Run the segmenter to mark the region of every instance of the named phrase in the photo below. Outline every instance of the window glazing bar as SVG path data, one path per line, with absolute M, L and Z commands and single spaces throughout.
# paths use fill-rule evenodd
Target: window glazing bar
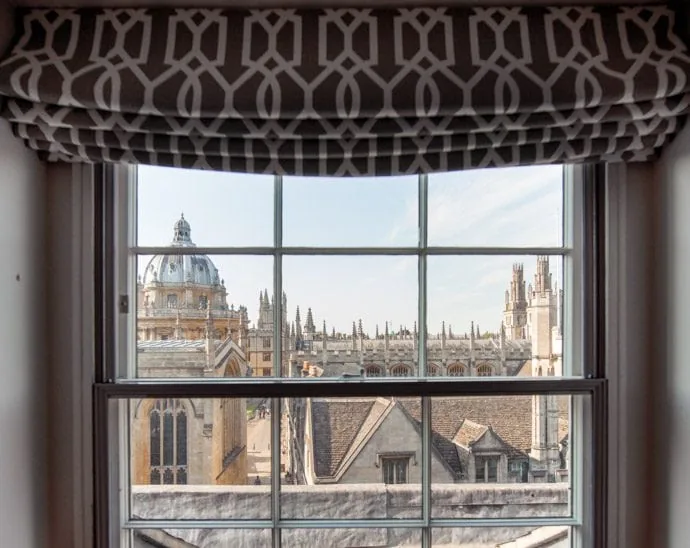
M 123 528 L 128 529 L 268 529 L 273 526 L 273 520 L 241 520 L 129 520 L 123 524 Z M 416 519 L 322 520 L 316 519 L 307 520 L 280 520 L 277 525 L 279 529 L 328 529 L 351 528 L 426 528 L 424 520 Z M 450 519 L 431 519 L 428 527 L 535 527 L 559 525 L 576 527 L 582 525 L 579 521 L 570 517 L 537 517 L 529 518 L 484 519 L 480 518 Z
M 277 251 L 282 255 L 340 255 L 344 256 L 363 255 L 420 255 L 422 251 L 419 247 L 274 247 L 267 246 L 259 247 L 188 247 L 153 246 L 133 246 L 130 251 L 136 255 L 155 255 L 160 254 L 193 255 L 201 254 L 210 255 L 275 255 Z M 546 255 L 550 256 L 569 255 L 573 250 L 567 247 L 538 247 L 429 247 L 422 252 L 426 255 L 476 255 L 480 256 L 493 255 Z
M 274 176 L 274 245 L 275 249 L 274 260 L 274 276 L 273 337 L 273 375 L 276 379 L 282 375 L 282 348 L 283 344 L 282 305 L 282 256 L 279 249 L 282 247 L 283 227 L 283 180 L 281 176 Z M 281 439 L 281 398 L 274 398 L 271 402 L 271 442 L 270 453 L 271 463 L 270 467 L 271 473 L 271 506 L 272 528 L 272 543 L 274 548 L 281 548 L 281 537 L 278 525 L 280 514 L 281 461 L 280 443 Z

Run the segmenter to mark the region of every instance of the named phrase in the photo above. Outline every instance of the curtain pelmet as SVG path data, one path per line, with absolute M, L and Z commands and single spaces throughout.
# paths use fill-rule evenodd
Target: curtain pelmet
M 326 175 L 399 174 L 525 164 L 589 161 L 643 161 L 654 157 L 679 129 L 690 108 L 690 59 L 685 45 L 674 32 L 674 12 L 663 6 L 638 7 L 342 9 L 300 10 L 147 9 L 37 9 L 21 12 L 20 35 L 0 66 L 0 94 L 7 96 L 2 114 L 12 123 L 16 134 L 48 160 L 131 162 L 263 173 Z

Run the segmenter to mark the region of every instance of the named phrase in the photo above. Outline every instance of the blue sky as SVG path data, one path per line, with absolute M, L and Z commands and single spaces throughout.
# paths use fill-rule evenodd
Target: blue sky
M 562 238 L 562 168 L 558 166 L 532 167 L 479 170 L 433 175 L 429 179 L 429 244 L 440 246 L 559 246 Z M 191 225 L 193 242 L 201 246 L 271 246 L 273 235 L 273 185 L 271 176 L 219 173 L 140 166 L 138 198 L 138 240 L 140 245 L 167 245 L 172 237 L 172 227 L 182 211 Z M 283 238 L 286 246 L 414 246 L 417 242 L 417 177 L 401 177 L 354 179 L 286 177 L 284 181 Z M 291 319 L 298 304 L 304 315 L 311 306 L 319 329 L 325 319 L 329 329 L 350 332 L 352 321 L 361 318 L 365 329 L 371 331 L 388 321 L 395 330 L 401 325 L 411 328 L 416 318 L 417 294 L 417 259 L 413 257 L 318 257 L 293 256 L 284 258 L 283 277 Z M 471 321 L 478 322 L 483 330 L 497 331 L 513 262 L 524 262 L 527 281 L 531 281 L 536 261 L 534 257 L 477 256 L 473 257 L 430 257 L 428 264 L 428 316 L 430 333 L 438 332 L 443 319 L 458 333 L 466 332 Z M 259 290 L 272 287 L 272 257 L 216 256 L 212 257 L 227 285 L 230 303 L 247 305 L 252 322 L 257 316 Z M 553 278 L 560 277 L 560 260 L 552 259 Z

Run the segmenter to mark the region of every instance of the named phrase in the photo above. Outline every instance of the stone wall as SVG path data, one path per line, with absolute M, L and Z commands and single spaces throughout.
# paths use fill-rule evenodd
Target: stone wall
M 381 519 L 421 517 L 421 493 L 418 485 L 346 485 L 282 486 L 281 505 L 283 519 Z M 133 486 L 132 513 L 140 519 L 270 519 L 270 486 L 197 486 Z M 564 517 L 569 514 L 568 486 L 564 484 L 529 485 L 525 484 L 497 485 L 435 484 L 432 495 L 432 518 L 499 518 Z M 284 546 L 330 546 L 386 547 L 420 545 L 419 529 L 389 528 L 344 529 L 288 530 L 283 532 Z M 467 527 L 434 529 L 434 546 L 490 547 L 526 536 L 537 527 Z M 263 546 L 267 535 L 265 530 L 202 529 L 167 530 L 172 537 L 198 547 Z

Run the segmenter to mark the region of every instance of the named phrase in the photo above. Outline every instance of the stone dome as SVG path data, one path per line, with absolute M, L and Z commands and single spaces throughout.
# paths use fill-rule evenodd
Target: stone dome
M 146 266 L 142 281 L 145 286 L 155 283 L 170 284 L 183 284 L 187 283 L 208 286 L 221 285 L 218 269 L 207 255 L 181 254 L 155 255 Z M 182 214 L 180 219 L 174 224 L 174 236 L 170 246 L 177 247 L 196 247 L 191 238 L 191 228 L 189 223 Z

